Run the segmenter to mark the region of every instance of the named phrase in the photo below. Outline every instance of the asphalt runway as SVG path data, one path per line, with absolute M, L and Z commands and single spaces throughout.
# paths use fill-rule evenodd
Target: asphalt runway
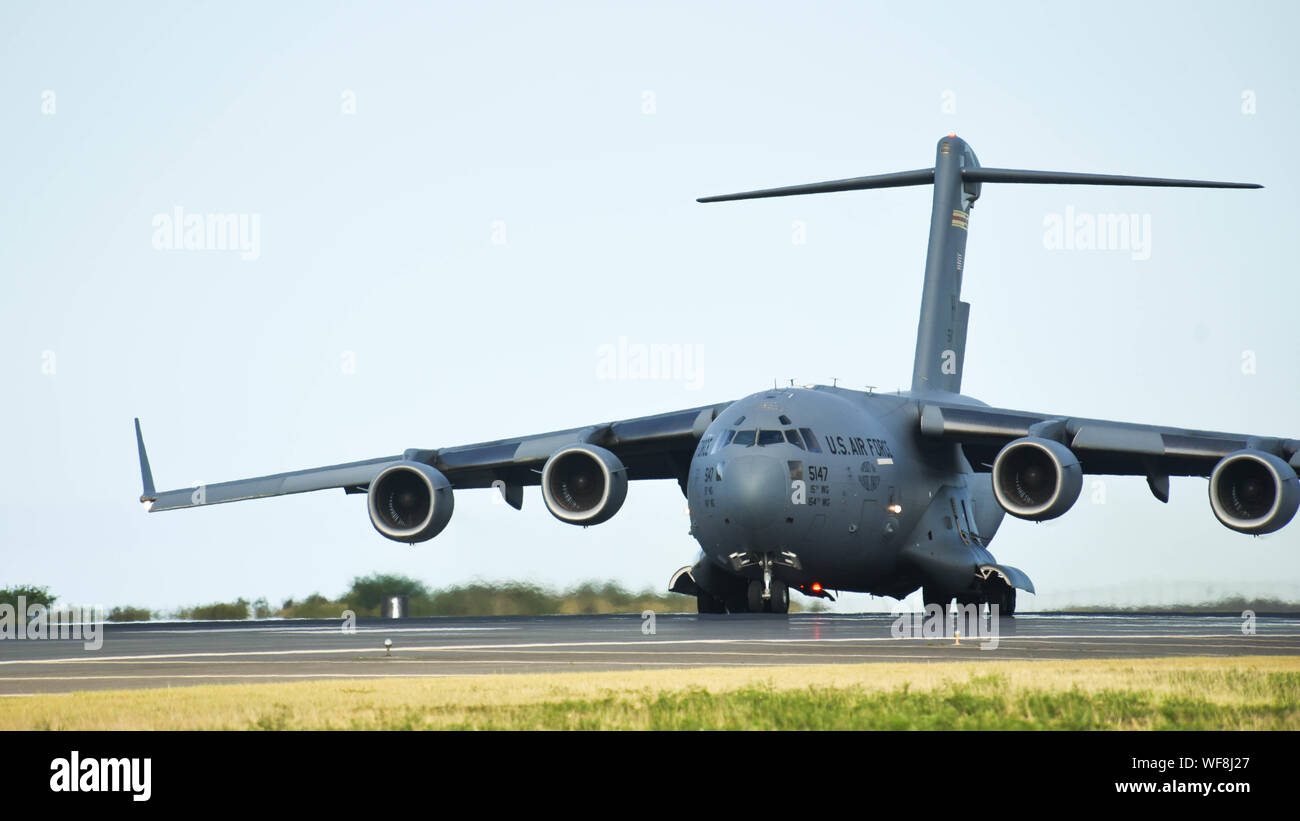
M 950 637 L 896 637 L 895 619 L 888 615 L 797 614 L 790 617 L 658 615 L 651 634 L 638 615 L 360 620 L 350 634 L 336 621 L 299 620 L 122 624 L 103 626 L 101 648 L 87 650 L 79 640 L 13 639 L 0 641 L 0 697 L 86 690 L 181 686 L 199 684 L 391 677 L 434 677 L 508 673 L 886 662 L 988 661 L 1187 656 L 1300 655 L 1300 614 L 1257 617 L 1254 636 L 1245 633 L 1239 616 L 1172 615 L 1023 615 L 998 621 L 996 649 L 980 649 L 989 640 L 967 634 L 958 644 Z M 393 641 L 391 656 L 385 654 L 384 639 Z

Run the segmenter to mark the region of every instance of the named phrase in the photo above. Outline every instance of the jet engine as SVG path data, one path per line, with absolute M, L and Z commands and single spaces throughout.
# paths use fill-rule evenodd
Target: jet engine
M 562 448 L 554 453 L 544 465 L 540 482 L 546 506 L 555 517 L 566 523 L 585 526 L 603 523 L 617 513 L 626 498 L 628 482 L 626 468 L 616 455 L 604 448 L 586 443 Z
M 368 508 L 371 521 L 380 534 L 396 541 L 415 543 L 430 540 L 444 529 L 452 516 L 454 504 L 453 490 L 446 476 L 434 468 L 422 463 L 411 461 L 402 461 L 386 467 L 371 482 L 368 493 Z
M 1209 497 L 1214 514 L 1223 525 L 1235 531 L 1257 535 L 1271 533 L 1286 525 L 1294 516 L 1300 503 L 1300 482 L 1294 469 L 1279 457 L 1265 452 L 1247 449 L 1228 454 L 1215 467 L 1209 480 Z
M 1082 486 L 1082 471 L 1078 460 L 1070 449 L 1057 441 L 1038 437 L 1024 437 L 1006 444 L 995 458 L 992 469 L 993 490 L 998 503 L 1010 514 L 1023 519 L 1042 521 L 1059 517 L 1071 508 L 1079 496 Z

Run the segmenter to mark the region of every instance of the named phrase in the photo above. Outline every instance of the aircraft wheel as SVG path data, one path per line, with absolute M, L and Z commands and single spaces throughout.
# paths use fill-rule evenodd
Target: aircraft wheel
M 1014 587 L 1007 586 L 1003 591 L 1000 603 L 1000 616 L 1013 616 L 1016 610 L 1016 604 L 1017 592 Z
M 950 603 L 953 598 L 953 594 L 945 594 L 933 588 L 927 586 L 922 589 L 923 604 L 928 608 L 929 604 L 934 604 L 940 607 L 941 611 L 946 611 Z
M 764 607 L 765 603 L 762 597 L 763 589 L 763 585 L 761 581 L 754 580 L 749 582 L 747 590 L 747 598 L 748 612 L 755 613 L 764 612 L 766 608 Z
M 726 613 L 726 608 L 723 602 L 704 592 L 700 591 L 697 595 L 697 612 L 701 614 L 722 614 Z
M 785 614 L 789 613 L 790 597 L 788 587 L 785 583 L 779 580 L 773 579 L 770 585 L 770 598 L 768 603 L 770 611 L 775 614 Z

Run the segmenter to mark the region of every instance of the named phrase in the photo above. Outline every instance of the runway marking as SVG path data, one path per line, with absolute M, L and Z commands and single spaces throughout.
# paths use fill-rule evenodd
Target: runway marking
M 163 680 L 186 679 L 270 679 L 283 678 L 306 679 L 335 678 L 361 679 L 384 678 L 435 678 L 471 676 L 476 677 L 494 675 L 490 672 L 466 674 L 462 673 L 337 673 L 321 672 L 317 673 L 223 673 L 201 674 L 130 674 L 75 676 L 30 676 L 6 678 L 5 681 L 66 681 L 75 682 L 95 680 Z M 579 664 L 596 665 L 617 664 L 621 666 L 712 667 L 730 667 L 743 668 L 751 666 L 742 662 L 729 663 L 723 662 L 714 663 L 703 661 L 686 665 L 669 662 L 639 661 L 615 662 L 590 661 L 574 662 L 561 662 L 537 660 L 512 660 L 478 661 L 466 660 L 452 663 L 490 665 L 505 665 L 510 664 L 540 666 L 545 665 L 568 665 Z M 937 660 L 931 656 L 897 656 L 922 661 Z M 1001 657 L 1002 661 L 1033 661 L 1030 657 L 1018 658 Z
M 633 646 L 643 648 L 686 645 L 761 644 L 785 645 L 936 641 L 946 641 L 946 638 L 896 638 L 890 637 L 799 638 L 699 639 L 599 641 L 540 642 L 472 645 L 436 645 L 401 648 L 398 652 L 449 652 L 482 650 L 499 651 L 532 649 Z M 42 659 L 20 659 L 0 661 L 0 665 L 63 664 L 82 664 L 111 661 L 138 661 L 195 658 L 260 657 L 268 656 L 357 654 L 378 652 L 378 648 L 362 647 L 206 652 Z M 1192 640 L 1237 638 L 1231 634 L 1194 634 L 1166 635 L 1122 635 L 1002 636 L 997 639 L 1001 643 L 1020 641 L 1096 641 L 1100 643 L 1126 643 L 1134 639 L 1146 639 L 1161 642 L 1184 642 Z M 1300 634 L 1270 634 L 1267 639 L 1300 638 Z M 967 640 L 979 644 L 993 637 L 972 635 Z M 1242 636 L 1240 640 L 1251 641 L 1257 637 Z M 1241 647 L 1241 643 L 1223 646 Z
M 283 626 L 175 629 L 117 629 L 112 632 L 153 635 L 232 633 L 277 633 L 288 635 L 336 634 L 340 632 L 341 625 L 333 626 L 317 626 L 287 627 Z M 374 626 L 358 626 L 353 629 L 357 633 L 477 632 L 488 631 L 512 631 L 521 629 L 513 626 L 493 627 L 400 627 L 391 628 Z
M 315 672 L 301 673 L 222 673 L 200 674 L 130 674 L 75 676 L 30 676 L 5 678 L 4 681 L 25 682 L 50 681 L 82 682 L 96 680 L 106 681 L 121 680 L 151 680 L 155 681 L 216 679 L 221 680 L 302 679 L 382 679 L 468 677 L 483 677 L 499 674 L 490 670 L 485 672 L 469 673 L 460 672 L 434 673 L 413 672 L 393 673 L 360 672 L 354 673 Z M 429 660 L 413 660 L 417 663 L 470 664 L 495 667 L 514 665 L 521 666 L 547 666 L 559 668 L 555 672 L 577 665 L 591 665 L 633 667 L 676 667 L 684 669 L 700 667 L 727 667 L 744 668 L 752 666 L 743 662 L 734 662 L 703 660 L 690 663 L 642 660 L 638 661 L 567 661 L 504 659 L 500 660 L 447 660 L 436 662 Z M 896 654 L 888 659 L 931 662 L 948 660 L 934 654 L 918 655 L 910 654 Z M 987 661 L 1010 662 L 1039 660 L 1031 656 L 1000 655 L 987 657 Z M 0 695 L 6 697 L 44 695 L 50 693 L 14 693 Z M 827 665 L 834 664 L 833 657 L 824 657 Z
M 374 656 L 347 661 L 309 659 L 299 660 L 224 660 L 213 662 L 173 660 L 150 660 L 142 662 L 122 661 L 105 661 L 104 665 L 162 666 L 173 665 L 256 665 L 260 666 L 281 665 L 351 665 L 360 663 L 412 664 L 494 664 L 509 660 L 485 658 L 469 658 L 465 659 Z M 710 658 L 720 657 L 805 658 L 841 659 L 852 658 L 867 659 L 913 657 L 920 658 L 924 656 L 896 653 L 884 656 L 861 653 L 818 653 L 703 651 L 680 651 L 668 650 L 654 655 L 662 657 L 698 656 Z M 596 650 L 579 652 L 571 655 L 605 656 L 626 655 L 645 655 L 632 651 Z M 561 664 L 568 655 L 553 654 L 560 658 L 537 658 L 521 660 L 521 663 Z M 935 653 L 947 652 L 955 644 L 932 648 Z M 20 676 L 0 676 L 0 682 L 22 680 Z M 967 652 L 967 647 L 959 647 L 960 652 Z

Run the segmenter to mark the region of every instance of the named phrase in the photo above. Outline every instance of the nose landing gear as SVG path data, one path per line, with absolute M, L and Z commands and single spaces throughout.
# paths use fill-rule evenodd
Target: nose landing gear
M 766 592 L 763 588 L 763 582 L 758 580 L 750 581 L 748 587 L 748 611 L 754 613 L 764 613 L 785 614 L 789 613 L 789 593 L 788 586 L 783 582 L 777 579 L 772 579 L 769 584 Z
M 724 571 L 707 562 L 680 568 L 669 582 L 669 591 L 695 597 L 698 612 L 702 614 L 745 613 L 762 613 L 787 614 L 791 605 L 788 584 L 772 575 L 772 567 L 784 563 L 785 556 L 757 556 L 747 553 L 752 559 L 747 566 L 762 566 L 763 573 L 762 579 L 748 580 L 742 575 Z
M 747 601 L 749 612 L 757 613 L 762 612 L 778 614 L 787 614 L 789 610 L 789 588 L 782 580 L 773 578 L 772 571 L 773 562 L 771 556 L 763 556 L 762 561 L 763 576 L 761 580 L 750 580 L 747 590 Z

